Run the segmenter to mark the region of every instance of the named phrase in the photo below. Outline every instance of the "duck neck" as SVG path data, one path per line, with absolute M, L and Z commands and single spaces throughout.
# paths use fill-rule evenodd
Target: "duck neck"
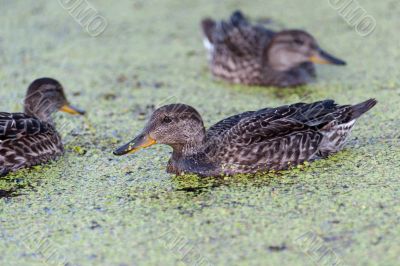
M 41 111 L 32 112 L 26 109 L 25 109 L 24 113 L 28 115 L 36 118 L 43 122 L 45 122 L 54 125 L 54 122 L 52 116 L 52 112 L 44 112 L 46 111 L 40 112 Z
M 57 111 L 58 107 L 54 104 L 45 99 L 40 99 L 33 98 L 35 99 L 27 99 L 25 100 L 24 109 L 24 113 L 30 116 L 38 118 L 40 121 L 45 122 L 52 124 L 53 124 L 52 114 Z
M 176 160 L 178 160 L 185 157 L 190 157 L 200 153 L 203 151 L 203 147 L 205 142 L 205 135 L 203 131 L 202 134 L 199 134 L 194 137 L 190 138 L 190 140 L 184 143 L 170 145 L 173 149 L 172 158 Z

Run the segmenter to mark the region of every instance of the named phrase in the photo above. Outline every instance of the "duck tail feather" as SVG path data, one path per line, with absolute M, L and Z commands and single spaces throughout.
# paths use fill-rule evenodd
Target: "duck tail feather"
M 237 10 L 233 12 L 230 18 L 232 25 L 237 26 L 238 26 L 244 23 L 247 23 L 247 21 L 245 17 L 241 11 L 239 10 Z
M 377 100 L 372 98 L 363 102 L 352 106 L 352 119 L 356 119 L 372 108 L 377 104 Z
M 215 30 L 216 24 L 217 23 L 213 20 L 209 18 L 206 18 L 201 21 L 201 26 L 204 34 L 210 43 L 213 43 L 213 37 L 212 37 Z

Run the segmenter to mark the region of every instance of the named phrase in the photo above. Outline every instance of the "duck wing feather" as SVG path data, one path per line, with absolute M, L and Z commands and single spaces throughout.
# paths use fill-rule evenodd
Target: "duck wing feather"
M 52 125 L 48 123 L 40 121 L 36 118 L 27 115 L 22 113 L 4 113 L 0 113 L 0 176 L 5 175 L 9 172 L 17 170 L 24 167 L 28 167 L 42 163 L 55 158 L 63 153 L 63 147 L 60 135 L 57 133 Z
M 250 113 L 228 129 L 224 129 L 216 144 L 215 139 L 207 150 L 209 155 L 223 164 L 234 172 L 247 172 L 265 170 L 281 170 L 300 163 L 318 158 L 321 143 L 328 132 L 351 122 L 370 109 L 377 103 L 372 99 L 353 106 L 347 105 L 339 106 L 332 100 L 327 100 L 311 103 L 301 103 L 275 108 L 267 108 Z
M 317 154 L 319 145 L 323 137 L 320 130 L 336 117 L 331 115 L 337 109 L 337 105 L 331 100 L 327 100 L 310 104 L 301 103 L 273 108 L 267 108 L 252 112 L 246 112 L 244 116 L 239 115 L 238 118 L 232 117 L 227 119 L 228 122 L 234 122 L 234 125 L 228 123 L 220 122 L 210 128 L 212 132 L 217 128 L 223 128 L 223 130 L 217 131 L 220 135 L 217 143 L 213 140 L 209 146 L 207 151 L 210 157 L 216 158 L 226 166 L 236 172 L 243 170 L 243 172 L 266 170 L 278 170 L 287 168 L 291 165 L 295 165 L 311 159 Z
M 222 135 L 228 130 L 230 129 L 238 123 L 243 119 L 250 116 L 255 112 L 253 111 L 248 111 L 243 113 L 231 116 L 222 120 L 218 122 L 212 126 L 207 130 L 206 139 L 209 139 L 214 137 L 218 137 Z
M 50 124 L 43 122 L 36 118 L 27 115 L 23 113 L 12 113 L 0 112 L 0 141 L 19 138 L 25 136 L 31 136 L 42 133 L 54 132 L 54 128 Z
M 231 56 L 240 57 L 252 57 L 256 56 L 259 57 L 263 49 L 275 33 L 272 31 L 260 26 L 254 26 L 249 23 L 240 11 L 236 11 L 231 16 L 228 22 L 223 21 L 216 23 L 213 29 L 215 31 L 207 36 L 212 36 L 210 42 L 215 45 L 217 49 L 221 47 L 223 51 L 229 51 Z

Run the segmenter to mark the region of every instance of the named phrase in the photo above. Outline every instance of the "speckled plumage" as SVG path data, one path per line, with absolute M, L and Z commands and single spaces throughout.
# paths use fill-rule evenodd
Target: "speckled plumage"
M 211 19 L 204 19 L 202 22 L 202 29 L 205 37 L 204 44 L 208 51 L 209 64 L 212 74 L 217 77 L 233 83 L 252 85 L 286 87 L 299 86 L 307 83 L 313 80 L 316 76 L 314 64 L 308 59 L 312 56 L 320 52 L 332 59 L 330 63 L 341 65 L 345 64 L 345 62 L 335 58 L 320 49 L 313 37 L 304 31 L 296 30 L 288 30 L 280 32 L 275 32 L 258 25 L 252 25 L 246 20 L 240 11 L 235 11 L 227 22 L 223 21 L 217 22 Z
M 354 105 L 337 105 L 332 99 L 309 104 L 301 103 L 275 108 L 267 108 L 256 111 L 250 111 L 229 117 L 213 125 L 206 132 L 200 114 L 192 107 L 181 104 L 176 104 L 164 106 L 155 111 L 142 133 L 131 142 L 121 147 L 114 152 L 118 156 L 149 145 L 143 145 L 145 139 L 151 139 L 153 143 L 167 144 L 173 148 L 172 156 L 168 163 L 167 171 L 174 174 L 193 173 L 205 176 L 231 175 L 239 173 L 252 173 L 287 169 L 291 166 L 325 157 L 342 149 L 357 118 L 370 109 L 377 103 L 373 98 L 362 103 Z
M 0 175 L 4 175 L 11 171 L 15 171 L 24 167 L 28 167 L 43 163 L 56 158 L 63 154 L 64 150 L 61 138 L 54 126 L 51 118 L 51 114 L 67 104 L 62 87 L 57 81 L 49 78 L 43 78 L 34 81 L 29 87 L 24 105 L 24 113 L 12 113 L 0 112 Z
M 14 171 L 24 167 L 28 167 L 43 163 L 60 155 L 63 153 L 63 147 L 60 136 L 51 124 L 40 121 L 34 117 L 30 117 L 22 113 L 0 113 L 0 173 L 5 174 L 10 171 Z

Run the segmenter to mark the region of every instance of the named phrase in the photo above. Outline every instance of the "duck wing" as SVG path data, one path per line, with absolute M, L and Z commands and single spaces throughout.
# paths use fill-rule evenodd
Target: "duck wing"
M 255 144 L 259 144 L 294 134 L 298 135 L 304 133 L 318 133 L 318 127 L 308 125 L 300 121 L 298 121 L 288 117 L 281 118 L 277 115 L 272 116 L 268 114 L 259 115 L 245 119 L 227 131 L 223 136 L 223 142 L 233 144 L 237 147 L 242 146 L 247 147 Z
M 0 176 L 4 175 L 11 171 L 15 171 L 23 167 L 28 167 L 42 163 L 55 158 L 63 153 L 63 148 L 61 138 L 52 125 L 22 113 L 2 113 L 0 115 Z
M 265 44 L 269 42 L 275 33 L 272 31 L 260 26 L 254 26 L 249 23 L 240 11 L 235 11 L 231 16 L 228 22 L 222 21 L 218 23 L 210 19 L 206 19 L 202 21 L 203 32 L 207 39 L 217 50 L 227 52 L 230 56 L 241 57 L 252 57 L 256 56 L 259 57 Z
M 219 143 L 213 143 L 213 148 L 209 147 L 209 155 L 218 160 L 224 168 L 227 168 L 236 173 L 241 172 L 248 173 L 254 171 L 287 169 L 291 165 L 296 165 L 312 158 L 317 154 L 319 145 L 324 137 L 315 127 L 311 127 L 299 121 L 287 118 L 274 119 L 268 116 L 263 116 L 256 119 L 251 117 L 243 120 L 226 132 Z
M 325 126 L 329 123 L 342 124 L 348 123 L 356 119 L 376 105 L 377 101 L 374 99 L 370 99 L 361 103 L 353 105 L 339 105 L 334 102 L 334 100 L 328 100 L 320 101 L 308 104 L 304 103 L 300 103 L 290 106 L 298 109 L 290 117 L 297 120 L 302 122 L 310 126 L 316 126 L 320 128 Z
M 207 151 L 209 156 L 220 162 L 234 172 L 248 172 L 264 170 L 275 170 L 286 169 L 291 165 L 295 165 L 313 158 L 316 154 L 323 137 L 319 130 L 329 122 L 321 118 L 317 124 L 318 118 L 325 116 L 335 109 L 335 105 L 333 101 L 328 100 L 311 104 L 301 103 L 283 106 L 276 108 L 267 108 L 254 112 L 250 113 L 228 129 L 223 131 L 218 140 L 214 139 L 208 147 Z M 310 121 L 314 122 L 309 124 Z
M 54 129 L 50 124 L 42 122 L 36 118 L 27 115 L 23 113 L 12 113 L 0 112 L 0 141 L 19 138 L 25 136 L 32 136 L 41 133 L 45 133 L 52 132 Z
M 350 132 L 355 120 L 364 113 L 373 107 L 377 103 L 373 98 L 360 104 L 339 106 L 332 99 L 309 104 L 301 103 L 275 108 L 266 108 L 252 113 L 222 133 L 218 139 L 214 139 L 207 148 L 208 155 L 226 167 L 231 169 L 226 172 L 248 172 L 264 170 L 277 170 L 286 169 L 291 165 L 295 165 L 308 160 L 312 160 L 340 149 Z
M 300 106 L 305 105 L 304 103 L 294 104 L 296 105 L 287 106 L 283 106 L 279 108 L 264 108 L 257 111 L 249 111 L 228 117 L 218 122 L 212 126 L 207 130 L 207 139 L 213 137 L 217 137 L 221 136 L 226 132 L 236 125 L 242 120 L 251 116 L 270 116 L 272 120 L 272 118 L 276 118 L 281 117 L 290 116 L 298 112 Z
M 206 139 L 209 139 L 213 137 L 218 137 L 222 135 L 228 130 L 230 129 L 238 123 L 243 119 L 250 116 L 255 112 L 253 111 L 248 111 L 243 113 L 231 116 L 220 121 L 215 124 L 208 129 L 206 135 Z
M 312 103 L 299 103 L 273 108 L 266 108 L 253 112 L 246 112 L 244 116 L 234 125 L 224 132 L 224 137 L 231 141 L 243 141 L 250 145 L 253 141 L 248 140 L 256 136 L 259 140 L 255 142 L 261 141 L 262 139 L 267 140 L 272 138 L 284 136 L 295 132 L 311 130 L 318 131 L 322 129 L 330 123 L 335 123 L 340 124 L 347 123 L 357 118 L 375 105 L 376 101 L 372 99 L 360 104 L 354 105 L 338 105 L 332 100 L 325 100 Z M 236 136 L 242 136 L 239 138 Z

